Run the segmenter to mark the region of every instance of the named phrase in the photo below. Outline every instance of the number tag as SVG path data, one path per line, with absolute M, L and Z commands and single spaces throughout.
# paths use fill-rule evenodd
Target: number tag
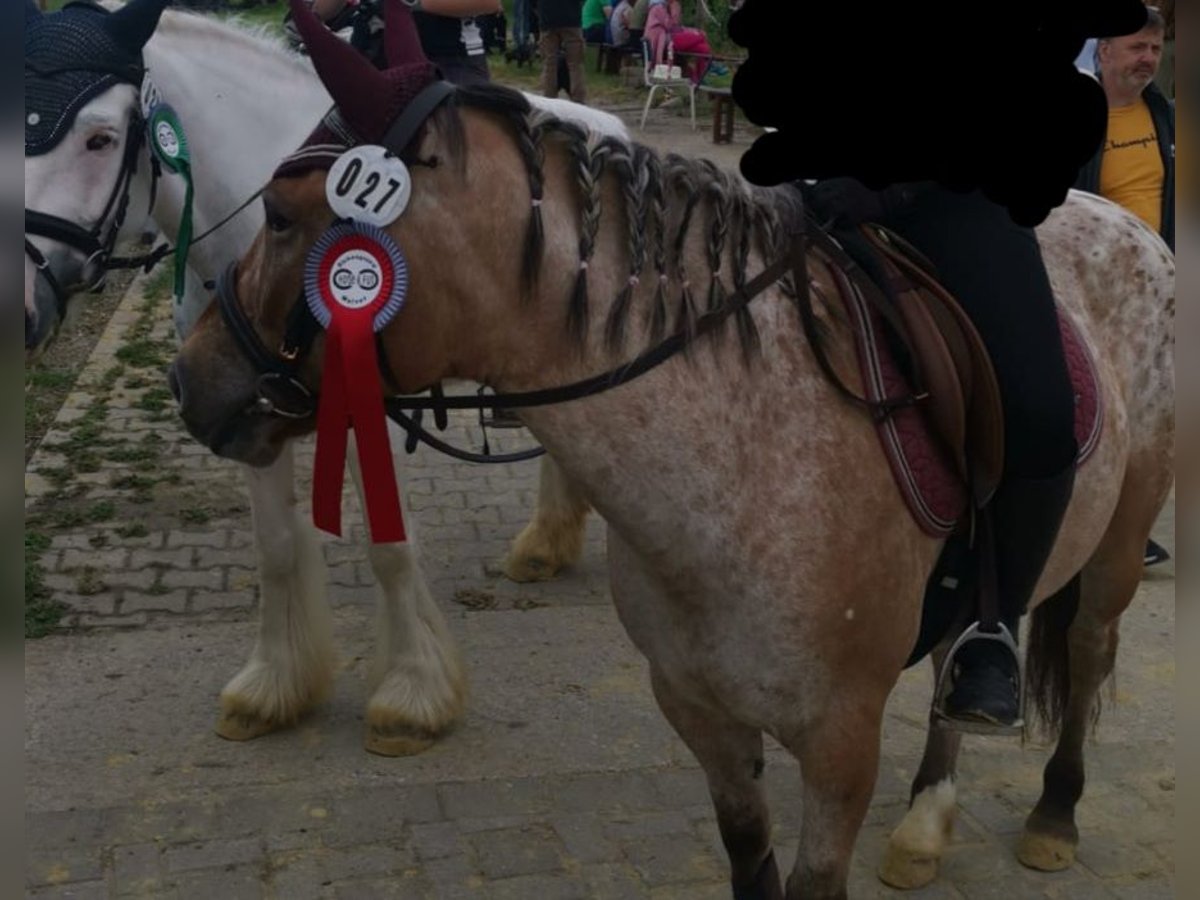
M 398 157 L 390 155 L 386 148 L 376 145 L 363 145 L 351 149 L 338 158 L 329 171 L 326 182 L 326 194 L 329 205 L 339 218 L 356 220 L 381 227 L 385 227 L 395 221 L 407 206 L 411 193 L 411 178 L 406 166 Z
M 481 30 L 472 17 L 463 20 L 460 26 L 460 38 L 465 47 L 468 56 L 480 55 L 484 53 L 484 48 Z

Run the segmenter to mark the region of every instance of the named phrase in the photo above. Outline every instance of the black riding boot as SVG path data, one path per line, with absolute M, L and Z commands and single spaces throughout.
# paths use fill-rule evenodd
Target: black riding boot
M 1074 463 L 1065 471 L 1047 479 L 1010 478 L 1002 483 L 992 501 L 992 508 L 1000 620 L 1009 631 L 1014 642 L 1018 640 L 1020 622 L 1052 549 L 1072 493 L 1076 470 Z M 1021 717 L 1019 665 L 1007 645 L 976 634 L 963 643 L 955 655 L 951 675 L 955 686 L 945 701 L 944 713 L 948 718 L 964 722 L 1004 727 L 1016 726 Z

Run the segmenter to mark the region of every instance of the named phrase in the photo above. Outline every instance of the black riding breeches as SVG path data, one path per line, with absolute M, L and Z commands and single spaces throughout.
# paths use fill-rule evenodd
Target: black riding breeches
M 925 189 L 910 205 L 881 221 L 926 255 L 938 270 L 941 282 L 957 299 L 974 324 L 991 355 L 1005 411 L 1005 477 L 1040 478 L 1058 474 L 1074 463 L 1078 449 L 1074 431 L 1074 394 L 1064 356 L 1053 294 L 1034 232 L 1013 222 L 1006 209 L 989 201 L 980 191 L 962 195 L 937 186 Z

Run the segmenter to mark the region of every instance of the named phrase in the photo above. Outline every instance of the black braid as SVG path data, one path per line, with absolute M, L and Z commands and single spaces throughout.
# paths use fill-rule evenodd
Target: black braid
M 544 126 L 541 122 L 518 116 L 513 124 L 518 148 L 525 165 L 529 182 L 531 205 L 522 260 L 521 284 L 523 301 L 530 302 L 536 291 L 541 258 L 544 246 L 544 229 L 541 209 L 544 187 L 544 147 L 542 142 Z
M 629 240 L 629 275 L 609 313 L 606 340 L 610 352 L 620 351 L 624 341 L 624 332 L 634 288 L 638 285 L 646 257 L 646 216 L 648 171 L 643 159 L 649 154 L 645 147 L 635 147 L 632 156 L 625 145 L 614 142 L 610 165 L 622 189 Z
M 693 213 L 700 196 L 696 183 L 685 159 L 672 153 L 667 160 L 667 177 L 672 186 L 683 193 L 684 207 L 672 247 L 671 264 L 681 284 L 681 290 L 676 321 L 676 330 L 684 330 L 689 337 L 694 334 L 696 319 L 696 308 L 691 292 L 684 263 L 684 246 Z
M 656 287 L 650 311 L 649 333 L 651 342 L 657 342 L 665 332 L 667 316 L 666 304 L 667 262 L 666 212 L 663 195 L 662 169 L 657 155 L 640 146 L 641 165 L 646 169 L 646 199 L 652 224 L 648 220 L 647 228 L 652 245 L 651 251 L 656 277 Z

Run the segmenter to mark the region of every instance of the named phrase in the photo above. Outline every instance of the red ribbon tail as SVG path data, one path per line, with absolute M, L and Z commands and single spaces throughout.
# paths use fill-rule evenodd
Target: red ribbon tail
M 382 388 L 374 347 L 373 334 L 368 320 L 365 335 L 356 330 L 343 358 L 346 382 L 355 386 L 350 395 L 350 413 L 355 436 L 372 543 L 404 542 L 406 538 L 391 448 L 387 430 Z
M 327 332 L 326 353 L 319 408 L 313 482 L 313 516 L 315 525 L 322 530 L 341 537 L 341 508 L 350 416 L 344 359 L 343 332 L 335 317 Z

